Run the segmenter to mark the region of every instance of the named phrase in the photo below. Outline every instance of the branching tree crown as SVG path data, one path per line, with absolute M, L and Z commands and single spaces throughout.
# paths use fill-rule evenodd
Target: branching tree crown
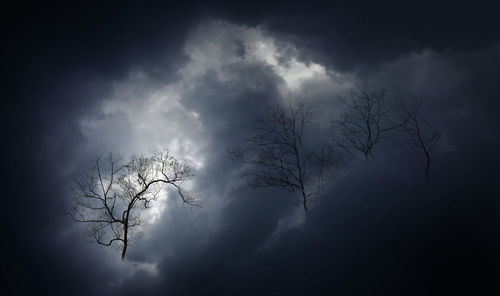
M 89 233 L 99 245 L 109 246 L 115 243 L 122 244 L 122 259 L 124 259 L 128 246 L 131 241 L 139 239 L 142 235 L 138 227 L 143 223 L 141 213 L 157 200 L 163 185 L 168 185 L 175 189 L 184 203 L 194 206 L 199 206 L 197 197 L 185 195 L 181 184 L 192 176 L 190 167 L 172 156 L 165 150 L 148 156 L 132 156 L 128 162 L 123 162 L 122 158 L 113 158 L 111 152 L 107 158 L 98 157 L 93 168 L 88 173 L 81 176 L 75 180 L 73 207 L 70 214 L 74 221 L 88 224 Z
M 412 105 L 400 99 L 388 104 L 384 90 L 359 85 L 350 92 L 350 99 L 340 98 L 345 108 L 343 116 L 339 119 L 332 120 L 333 127 L 331 131 L 333 143 L 355 158 L 360 154 L 366 159 L 373 157 L 373 149 L 390 131 L 392 136 L 398 136 L 395 132 L 399 132 L 409 138 L 412 144 L 411 149 L 416 157 L 420 159 L 425 171 L 426 177 L 429 179 L 431 158 L 431 151 L 435 148 L 441 133 L 434 127 L 426 122 L 419 113 L 421 104 L 417 99 Z
M 253 185 L 257 187 L 281 187 L 293 192 L 297 191 L 301 193 L 304 210 L 308 211 L 307 202 L 310 197 L 319 192 L 323 184 L 325 175 L 334 162 L 329 153 L 331 152 L 328 146 L 324 145 L 315 150 L 308 147 L 305 140 L 306 126 L 310 123 L 311 107 L 308 103 L 303 102 L 294 105 L 290 103 L 287 107 L 278 106 L 273 108 L 266 118 L 256 122 L 254 129 L 256 135 L 246 138 L 244 147 L 231 151 L 232 158 L 237 162 L 250 165 L 245 173 L 253 177 Z
M 412 146 L 412 150 L 419 159 L 425 171 L 426 178 L 429 179 L 430 174 L 431 152 L 436 146 L 441 135 L 441 132 L 420 117 L 421 102 L 416 101 L 413 107 L 402 101 L 401 104 L 404 115 L 406 118 L 404 124 L 400 125 L 400 130 L 410 138 Z
M 393 121 L 393 113 L 395 109 L 394 105 L 386 103 L 385 92 L 383 89 L 378 90 L 367 86 L 358 86 L 350 92 L 349 99 L 340 98 L 346 109 L 341 119 L 336 119 L 332 120 L 333 125 L 332 138 L 335 144 L 352 156 L 356 157 L 356 153 L 361 153 L 365 159 L 373 156 L 373 152 L 374 146 L 378 143 L 386 133 L 398 128 L 400 124 Z

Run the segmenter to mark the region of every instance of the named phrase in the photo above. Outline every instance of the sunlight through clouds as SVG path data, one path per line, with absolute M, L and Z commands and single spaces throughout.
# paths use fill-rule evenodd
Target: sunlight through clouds
M 118 149 L 121 154 L 129 155 L 156 150 L 162 147 L 167 147 L 178 157 L 190 161 L 195 168 L 203 167 L 204 156 L 200 154 L 203 143 L 203 127 L 198 113 L 185 107 L 182 102 L 183 94 L 195 87 L 199 78 L 212 71 L 221 82 L 233 79 L 227 67 L 233 64 L 244 63 L 263 63 L 270 67 L 284 82 L 284 94 L 298 90 L 302 83 L 312 81 L 330 83 L 332 77 L 323 66 L 315 63 L 303 63 L 293 56 L 286 56 L 283 47 L 294 47 L 282 41 L 278 47 L 276 41 L 260 29 L 239 26 L 219 21 L 212 21 L 192 32 L 185 45 L 185 52 L 189 57 L 189 61 L 178 70 L 180 79 L 162 84 L 154 81 L 145 70 L 133 70 L 125 80 L 113 83 L 113 94 L 101 105 L 101 113 L 85 118 L 81 121 L 81 129 L 87 138 L 100 139 L 99 143 L 89 143 L 91 150 L 107 149 L 112 150 Z M 102 131 L 115 128 L 117 130 L 105 139 L 101 137 Z
M 210 21 L 200 26 L 189 35 L 184 46 L 184 53 L 190 59 L 177 70 L 178 79 L 159 82 L 151 77 L 147 70 L 138 69 L 131 71 L 125 80 L 112 82 L 113 91 L 110 97 L 101 104 L 101 112 L 84 118 L 81 122 L 81 129 L 86 138 L 94 141 L 87 141 L 87 150 L 92 151 L 114 151 L 127 157 L 136 154 L 147 153 L 167 147 L 176 158 L 185 160 L 196 170 L 202 169 L 208 157 L 204 148 L 210 140 L 206 134 L 203 119 L 197 111 L 193 110 L 184 103 L 184 98 L 192 94 L 207 76 L 215 78 L 219 84 L 231 83 L 239 78 L 238 83 L 253 85 L 252 78 L 239 77 L 234 70 L 247 65 L 261 65 L 272 75 L 278 78 L 280 94 L 285 99 L 303 95 L 302 85 L 314 83 L 316 92 L 330 92 L 348 83 L 350 78 L 327 69 L 322 65 L 312 62 L 303 62 L 298 59 L 297 50 L 291 43 L 275 39 L 260 28 L 240 26 L 221 21 Z M 168 193 L 164 190 L 155 205 L 145 213 L 144 219 L 149 225 L 159 221 L 169 202 Z M 188 190 L 197 188 L 196 181 L 190 181 L 185 184 Z M 314 95 L 309 95 L 309 99 L 314 99 Z M 281 225 L 283 229 L 288 227 Z
M 412 5 L 391 1 L 384 5 L 379 1 L 261 2 L 152 1 L 108 3 L 67 2 L 64 6 L 10 0 L 4 21 L 5 74 L 2 103 L 4 135 L 2 180 L 4 252 L 2 271 L 5 295 L 311 295 L 393 295 L 458 294 L 487 295 L 499 290 L 497 275 L 500 268 L 499 188 L 500 172 L 500 89 L 497 76 L 500 63 L 500 21 L 491 5 L 428 2 Z

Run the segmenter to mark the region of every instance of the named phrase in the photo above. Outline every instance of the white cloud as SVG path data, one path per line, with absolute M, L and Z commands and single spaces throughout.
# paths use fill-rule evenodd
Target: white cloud
M 185 44 L 184 49 L 190 60 L 178 71 L 181 79 L 165 84 L 154 82 L 145 71 L 136 70 L 130 73 L 127 79 L 113 83 L 113 94 L 101 105 L 101 114 L 92 114 L 81 120 L 81 128 L 88 141 L 88 151 L 99 152 L 111 150 L 127 155 L 152 151 L 167 146 L 177 157 L 189 160 L 197 167 L 203 166 L 204 156 L 200 154 L 204 144 L 203 127 L 197 113 L 186 108 L 181 101 L 184 93 L 192 89 L 203 75 L 212 71 L 222 83 L 232 78 L 226 67 L 236 63 L 265 63 L 285 82 L 280 86 L 285 97 L 301 96 L 304 92 L 300 85 L 313 82 L 322 86 L 316 85 L 315 89 L 323 88 L 323 92 L 338 88 L 349 79 L 340 74 L 326 70 L 324 66 L 314 63 L 305 64 L 293 56 L 287 56 L 284 52 L 294 52 L 293 44 L 277 41 L 268 35 L 262 29 L 239 26 L 220 21 L 211 21 L 201 26 L 190 35 Z
M 263 63 L 271 67 L 277 75 L 283 79 L 282 95 L 289 96 L 298 91 L 302 84 L 312 80 L 328 83 L 335 81 L 345 81 L 344 75 L 334 71 L 329 71 L 322 65 L 311 62 L 307 63 L 301 61 L 295 56 L 291 56 L 290 53 L 298 52 L 292 43 L 276 40 L 259 27 L 253 28 L 235 25 L 221 21 L 210 21 L 201 26 L 190 36 L 184 48 L 186 55 L 190 57 L 189 63 L 179 71 L 183 78 L 189 82 L 211 70 L 217 75 L 218 79 L 223 81 L 232 79 L 223 69 L 227 66 L 238 62 L 255 63 Z

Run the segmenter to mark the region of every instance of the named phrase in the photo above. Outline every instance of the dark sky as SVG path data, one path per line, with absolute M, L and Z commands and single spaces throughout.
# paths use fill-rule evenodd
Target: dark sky
M 3 137 L 1 178 L 2 194 L 2 282 L 7 295 L 439 295 L 462 292 L 469 294 L 498 295 L 500 270 L 500 134 L 498 70 L 500 66 L 500 23 L 493 2 L 476 1 L 467 3 L 340 1 L 335 4 L 307 1 L 216 3 L 182 1 L 177 5 L 84 3 L 80 4 L 1 4 L 3 66 L 1 112 Z M 325 128 L 341 109 L 338 98 L 359 82 L 386 88 L 390 97 L 419 98 L 424 102 L 422 115 L 443 133 L 434 155 L 430 182 L 397 141 L 389 141 L 377 147 L 375 160 L 346 162 L 330 176 L 324 191 L 313 202 L 311 210 L 304 216 L 299 196 L 277 188 L 255 189 L 242 174 L 242 167 L 228 158 L 227 151 L 240 143 L 252 122 L 266 114 L 269 105 L 306 98 L 313 105 L 314 127 Z M 112 151 L 127 156 L 149 152 L 163 146 L 195 166 L 195 176 L 190 189 L 202 198 L 202 208 L 189 208 L 173 197 L 159 203 L 140 241 L 131 247 L 123 263 L 116 248 L 101 247 L 89 241 L 82 227 L 71 222 L 62 209 L 71 202 L 71 181 L 89 166 L 101 152 Z

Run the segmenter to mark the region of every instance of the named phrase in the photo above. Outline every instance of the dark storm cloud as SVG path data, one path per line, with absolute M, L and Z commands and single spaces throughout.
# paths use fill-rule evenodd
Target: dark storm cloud
M 440 95 L 428 97 L 431 118 L 439 123 L 451 147 L 445 147 L 435 155 L 435 164 L 431 182 L 427 183 L 419 167 L 398 148 L 389 144 L 378 149 L 376 161 L 354 165 L 340 174 L 302 224 L 282 234 L 278 240 L 264 248 L 265 241 L 276 227 L 277 219 L 292 208 L 290 196 L 274 191 L 257 191 L 244 188 L 229 194 L 234 197 L 220 218 L 222 226 L 202 248 L 163 263 L 161 269 L 169 284 L 156 286 L 151 292 L 157 295 L 168 292 L 180 295 L 199 294 L 246 295 L 317 294 L 366 295 L 441 293 L 448 292 L 488 292 L 495 288 L 495 276 L 498 272 L 497 252 L 500 245 L 496 226 L 498 205 L 497 168 L 500 164 L 496 155 L 498 141 L 485 135 L 483 117 L 489 115 L 482 109 L 469 109 L 469 97 L 457 95 L 473 92 L 464 82 L 473 78 L 483 81 L 489 79 L 489 62 L 476 71 L 461 71 L 454 76 L 443 75 L 418 85 L 413 85 L 415 81 L 428 79 L 428 73 L 445 73 L 466 67 L 470 60 L 459 59 L 462 53 L 450 56 L 423 52 L 417 57 L 410 55 L 382 68 L 390 67 L 395 78 L 389 80 L 382 71 L 383 81 L 388 88 L 397 90 L 398 86 L 410 93 L 423 89 Z M 209 109 L 200 113 L 213 120 L 234 122 L 237 130 L 239 119 L 216 115 L 232 114 L 236 105 L 229 104 L 227 113 L 217 111 L 217 104 L 206 98 L 197 102 Z M 493 53 L 488 50 L 469 54 L 480 60 Z M 487 92 L 473 98 L 490 101 L 496 93 Z M 216 171 L 218 176 L 231 171 L 231 163 L 221 171 Z M 415 60 L 429 72 L 422 73 L 419 68 L 411 65 Z M 414 77 L 403 82 L 398 78 L 406 74 Z M 498 129 L 498 120 L 486 128 Z M 210 177 L 206 182 L 215 187 L 214 180 Z M 457 110 L 467 110 L 466 114 L 456 115 Z M 204 84 L 203 89 L 213 89 Z
M 278 2 L 272 2 L 262 6 L 256 6 L 248 4 L 229 5 L 222 9 L 212 8 L 214 14 L 231 21 L 256 25 L 263 25 L 275 33 L 299 42 L 295 43 L 302 49 L 309 48 L 300 53 L 305 60 L 319 60 L 324 64 L 334 67 L 338 70 L 349 70 L 357 68 L 369 68 L 373 62 L 380 62 L 389 60 L 404 52 L 432 48 L 440 50 L 473 49 L 483 48 L 493 45 L 498 39 L 497 27 L 499 22 L 494 13 L 494 3 L 490 1 L 481 1 L 475 4 L 426 1 L 409 2 L 391 1 L 335 1 L 335 3 L 319 1 L 313 1 L 306 4 L 302 2 L 292 2 L 285 4 Z M 236 6 L 243 8 L 238 10 Z
M 229 295 L 240 294 L 402 294 L 443 293 L 450 291 L 484 292 L 495 288 L 494 281 L 499 272 L 498 208 L 499 120 L 496 115 L 499 91 L 495 74 L 500 62 L 494 10 L 487 5 L 467 6 L 417 3 L 410 7 L 364 4 L 361 9 L 353 4 L 322 5 L 274 4 L 263 7 L 242 4 L 242 8 L 223 5 L 186 4 L 182 7 L 141 5 L 62 7 L 21 7 L 10 11 L 18 20 L 7 19 L 14 28 L 6 36 L 8 41 L 2 121 L 7 141 L 1 147 L 3 154 L 2 187 L 7 188 L 1 219 L 6 228 L 3 245 L 7 259 L 1 270 L 8 288 L 21 294 L 121 294 Z M 431 183 L 427 185 L 418 166 L 390 144 L 379 149 L 376 161 L 348 166 L 330 185 L 304 221 L 268 241 L 282 220 L 293 214 L 298 199 L 279 190 L 256 190 L 247 186 L 238 169 L 227 157 L 226 150 L 242 139 L 251 121 L 264 114 L 269 103 L 280 101 L 280 89 L 285 83 L 265 61 L 234 61 L 206 73 L 175 72 L 195 58 L 182 49 L 200 23 L 208 28 L 206 20 L 198 17 L 217 17 L 250 27 L 259 25 L 279 42 L 291 43 L 295 48 L 285 47 L 280 63 L 296 57 L 385 87 L 395 95 L 416 96 L 426 99 L 425 115 L 443 130 L 442 148 L 436 153 Z M 205 198 L 203 209 L 188 209 L 172 202 L 140 243 L 130 249 L 131 262 L 121 263 L 113 259 L 114 250 L 88 244 L 60 212 L 71 176 L 108 145 L 123 144 L 132 122 L 126 110 L 138 102 L 131 93 L 115 91 L 116 82 L 129 85 L 139 93 L 191 77 L 192 89 L 181 91 L 180 107 L 167 110 L 166 115 L 185 125 L 186 138 L 199 138 L 200 155 L 209 155 L 198 172 L 194 190 Z M 319 80 L 311 79 L 297 93 L 313 88 L 308 94 L 321 112 L 333 111 L 337 92 Z M 251 55 L 233 27 L 220 35 L 209 30 L 204 45 L 222 43 L 224 34 L 231 36 L 235 50 L 224 51 L 216 60 L 243 59 Z M 102 129 L 96 145 L 81 126 L 82 119 L 91 119 L 109 129 Z M 117 93 L 133 99 L 112 115 L 102 112 L 103 102 L 120 103 Z M 146 83 L 128 78 L 131 70 L 146 73 Z M 201 130 L 187 120 L 190 111 L 197 112 Z
M 192 222 L 193 216 L 177 210 L 167 210 L 161 225 L 156 225 L 149 238 L 145 238 L 144 247 L 154 249 L 156 254 L 168 242 L 168 252 L 159 252 L 163 258 L 159 268 L 164 281 L 158 285 L 150 288 L 151 293 L 171 293 L 175 294 L 196 293 L 217 293 L 218 288 L 225 285 L 225 280 L 210 270 L 222 265 L 228 268 L 238 267 L 238 261 L 246 261 L 245 256 L 261 246 L 275 229 L 281 216 L 291 208 L 294 202 L 281 192 L 255 191 L 237 181 L 241 174 L 228 157 L 227 151 L 242 140 L 242 131 L 249 127 L 250 123 L 266 111 L 270 103 L 280 97 L 276 87 L 280 79 L 273 74 L 268 67 L 258 63 L 238 63 L 225 70 L 232 74 L 230 83 L 218 81 L 213 73 L 208 73 L 199 80 L 196 87 L 184 96 L 183 103 L 186 107 L 200 114 L 200 121 L 204 127 L 205 146 L 203 154 L 210 155 L 203 168 L 197 171 L 196 191 L 203 197 L 203 209 L 195 209 L 199 222 Z M 133 295 L 137 285 L 143 287 L 143 283 L 126 283 L 120 293 L 128 293 Z M 210 220 L 216 211 L 221 211 L 220 216 L 212 229 Z M 141 256 L 142 250 L 137 250 L 137 255 Z M 258 217 L 249 213 L 259 212 Z
M 7 188 L 2 215 L 6 226 L 6 242 L 7 264 L 2 265 L 2 274 L 9 288 L 22 294 L 29 294 L 33 291 L 54 294 L 81 289 L 95 290 L 86 280 L 85 266 L 74 262 L 71 269 L 65 262 L 75 261 L 83 262 L 86 258 L 79 258 L 81 244 L 64 245 L 72 252 L 65 253 L 56 245 L 47 244 L 57 228 L 65 223 L 60 223 L 61 197 L 65 195 L 66 179 L 60 167 L 72 162 L 66 148 L 81 145 L 84 140 L 73 120 L 88 112 L 94 112 L 96 105 L 109 91 L 109 81 L 119 79 L 134 65 L 168 62 L 168 58 L 178 61 L 182 60 L 175 56 L 182 41 L 183 31 L 188 29 L 189 18 L 184 18 L 178 9 L 145 10 L 133 5 L 116 7 L 99 5 L 54 6 L 47 4 L 40 5 L 26 3 L 22 5 L 5 6 L 2 10 L 2 31 L 6 30 L 5 45 L 2 105 L 2 125 L 7 139 L 2 147 L 5 167 L 10 168 L 2 171 L 2 185 Z M 158 27 L 163 27 L 162 33 L 152 34 Z M 57 134 L 47 143 L 47 136 Z M 100 271 L 95 270 L 97 278 Z M 71 279 L 63 275 L 71 275 Z

